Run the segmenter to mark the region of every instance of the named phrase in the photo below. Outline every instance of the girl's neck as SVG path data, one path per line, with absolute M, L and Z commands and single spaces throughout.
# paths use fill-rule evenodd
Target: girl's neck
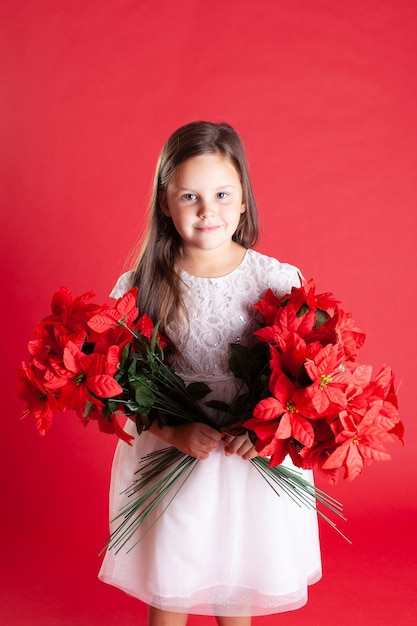
M 246 249 L 232 240 L 229 254 L 219 254 L 218 252 L 211 250 L 206 251 L 202 250 L 184 249 L 179 261 L 179 267 L 187 273 L 197 277 L 206 278 L 215 278 L 227 275 L 239 266 L 245 255 Z

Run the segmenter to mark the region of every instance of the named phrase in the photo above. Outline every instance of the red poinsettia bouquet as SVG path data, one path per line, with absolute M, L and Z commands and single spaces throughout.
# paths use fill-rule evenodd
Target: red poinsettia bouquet
M 311 280 L 298 288 L 293 288 L 290 294 L 277 298 L 270 289 L 255 306 L 262 315 L 264 325 L 254 333 L 258 342 L 251 350 L 234 345 L 231 366 L 237 376 L 245 380 L 249 392 L 242 399 L 251 406 L 252 416 L 242 424 L 253 433 L 256 449 L 261 456 L 269 458 L 269 467 L 279 465 L 288 454 L 296 466 L 305 469 L 314 468 L 331 483 L 336 483 L 340 468 L 344 469 L 344 478 L 352 480 L 361 473 L 363 466 L 372 462 L 391 459 L 384 445 L 396 436 L 403 441 L 404 428 L 398 414 L 398 403 L 392 370 L 385 364 L 374 377 L 371 366 L 357 363 L 358 352 L 365 340 L 365 334 L 357 328 L 351 314 L 344 312 L 331 293 L 315 294 L 315 283 Z M 266 362 L 262 344 L 269 348 Z
M 202 400 L 212 390 L 203 382 L 187 384 L 169 368 L 165 361 L 167 342 L 149 317 L 138 314 L 136 289 L 131 289 L 112 306 L 91 304 L 92 292 L 73 299 L 70 289 L 62 287 L 52 297 L 52 313 L 36 324 L 29 346 L 30 359 L 19 372 L 19 395 L 28 405 L 22 416 L 33 414 L 38 431 L 45 435 L 56 412 L 74 411 L 84 424 L 96 419 L 101 431 L 114 433 L 129 444 L 131 438 L 118 421 L 127 416 L 135 419 L 139 435 L 156 418 L 160 425 L 199 420 L 230 434 L 249 432 L 260 455 L 250 461 L 277 492 L 285 492 L 299 505 L 312 507 L 337 530 L 336 524 L 317 508 L 318 502 L 343 520 L 342 505 L 299 473 L 281 463 L 288 454 L 296 467 L 317 470 L 334 484 L 340 467 L 344 468 L 347 480 L 356 477 L 367 462 L 390 459 L 384 444 L 396 436 L 402 440 L 404 430 L 398 414 L 398 405 L 392 371 L 386 365 L 372 378 L 372 367 L 355 361 L 366 336 L 355 325 L 351 315 L 343 312 L 331 294 L 316 295 L 313 280 L 278 299 L 271 290 L 255 305 L 264 320 L 254 335 L 252 348 L 236 344 L 231 345 L 230 369 L 243 383 L 231 405 L 212 400 L 205 405 L 225 412 L 221 424 L 213 424 L 204 410 Z M 138 475 L 126 491 L 129 501 L 113 521 L 120 521 L 105 546 L 117 551 L 133 540 L 138 543 L 137 530 L 150 515 L 155 524 L 199 461 L 169 446 L 139 460 Z
M 22 416 L 33 415 L 38 431 L 43 435 L 47 432 L 56 413 L 72 411 L 86 424 L 95 419 L 101 431 L 114 434 L 129 443 L 132 437 L 123 430 L 120 420 L 128 416 L 134 417 L 139 433 L 157 416 L 158 408 L 174 413 L 187 404 L 198 411 L 194 396 L 200 397 L 211 390 L 197 385 L 187 388 L 164 363 L 164 352 L 167 342 L 147 315 L 140 315 L 136 305 L 137 289 L 133 288 L 112 306 L 91 304 L 92 292 L 73 298 L 70 288 L 62 287 L 52 296 L 51 313 L 34 326 L 33 338 L 28 345 L 30 356 L 29 362 L 24 362 L 19 372 L 19 396 L 27 404 Z

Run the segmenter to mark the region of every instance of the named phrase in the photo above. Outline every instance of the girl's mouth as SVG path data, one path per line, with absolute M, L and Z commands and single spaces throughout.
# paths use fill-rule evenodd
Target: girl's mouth
M 196 229 L 203 232 L 209 232 L 214 231 L 220 228 L 220 225 L 206 225 L 202 226 L 197 226 Z

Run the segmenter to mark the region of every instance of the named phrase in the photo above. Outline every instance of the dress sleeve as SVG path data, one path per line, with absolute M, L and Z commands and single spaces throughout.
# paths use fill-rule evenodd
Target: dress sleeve
M 275 266 L 275 263 L 269 278 L 269 286 L 279 298 L 280 297 L 291 292 L 292 287 L 300 287 L 304 280 L 304 278 L 301 272 L 297 267 L 287 263 L 280 263 L 278 260 Z
M 132 286 L 135 271 L 133 269 L 122 274 L 118 279 L 112 290 L 109 295 L 114 298 L 119 298 L 123 296 Z

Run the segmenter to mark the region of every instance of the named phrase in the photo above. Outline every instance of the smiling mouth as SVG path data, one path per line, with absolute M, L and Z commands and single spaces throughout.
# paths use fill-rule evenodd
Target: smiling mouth
M 220 225 L 206 225 L 204 226 L 200 226 L 196 227 L 197 230 L 205 232 L 208 232 L 216 230 L 220 228 Z

